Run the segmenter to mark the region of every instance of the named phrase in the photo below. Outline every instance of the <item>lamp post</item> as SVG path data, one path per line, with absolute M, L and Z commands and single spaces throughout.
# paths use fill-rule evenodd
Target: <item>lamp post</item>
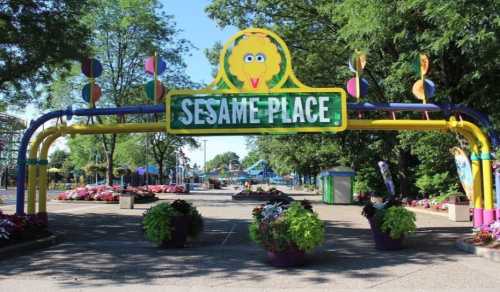
M 204 168 L 203 166 L 205 176 L 203 177 L 206 178 L 207 171 L 206 162 L 206 145 L 207 139 L 203 139 L 202 141 L 204 142 Z
M 95 161 L 96 170 L 95 173 L 95 183 L 97 187 L 98 184 L 98 166 L 99 152 L 96 152 Z

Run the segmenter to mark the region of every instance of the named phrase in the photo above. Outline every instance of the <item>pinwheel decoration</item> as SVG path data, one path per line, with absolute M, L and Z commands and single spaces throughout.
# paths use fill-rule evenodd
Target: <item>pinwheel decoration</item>
M 414 67 L 417 75 L 420 79 L 414 83 L 412 88 L 412 92 L 418 100 L 422 100 L 423 104 L 427 103 L 427 99 L 429 99 L 433 97 L 435 93 L 435 86 L 434 82 L 430 80 L 425 78 L 426 74 L 428 73 L 429 67 L 429 61 L 428 57 L 424 54 L 420 54 L 415 62 Z
M 95 107 L 95 103 L 100 99 L 102 93 L 99 85 L 95 83 L 95 78 L 101 76 L 103 69 L 101 63 L 96 59 L 92 58 L 88 58 L 82 61 L 81 70 L 84 75 L 89 79 L 89 83 L 84 86 L 82 90 L 82 97 L 84 101 L 88 103 L 91 108 Z
M 361 97 L 366 96 L 368 92 L 368 81 L 361 77 L 362 72 L 366 64 L 367 59 L 366 54 L 359 51 L 357 51 L 349 61 L 349 68 L 354 74 L 355 72 L 355 77 L 351 78 L 347 83 L 347 90 L 350 95 L 356 98 L 359 103 Z
M 155 101 L 155 102 L 160 103 L 162 99 L 166 92 L 165 86 L 156 78 L 160 75 L 165 72 L 166 68 L 166 62 L 162 59 L 155 53 L 154 55 L 146 59 L 144 66 L 146 73 L 153 76 L 153 80 L 148 82 L 145 86 L 145 90 L 148 98 Z

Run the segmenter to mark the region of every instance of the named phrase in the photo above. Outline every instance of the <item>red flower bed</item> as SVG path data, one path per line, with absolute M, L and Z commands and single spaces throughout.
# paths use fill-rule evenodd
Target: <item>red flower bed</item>
M 186 193 L 186 191 L 184 187 L 179 185 L 174 184 L 170 184 L 168 185 L 148 185 L 148 190 L 154 193 Z
M 57 197 L 58 200 L 74 200 L 97 201 L 109 201 L 107 202 L 119 201 L 119 199 L 121 188 L 119 185 L 108 186 L 106 185 L 100 185 L 98 186 L 89 186 L 81 187 L 71 190 L 60 193 Z M 156 196 L 154 193 L 142 187 L 127 187 L 126 191 L 134 193 L 136 199 L 152 198 Z
M 42 217 L 37 215 L 25 215 L 21 216 L 4 214 L 0 209 L 0 247 L 6 246 L 18 242 L 40 238 L 47 236 L 50 234 L 47 230 L 47 224 L 46 217 Z

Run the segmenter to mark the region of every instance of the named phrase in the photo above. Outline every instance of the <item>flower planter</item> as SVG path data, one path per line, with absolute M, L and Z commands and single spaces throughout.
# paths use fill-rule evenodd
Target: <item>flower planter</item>
M 271 265 L 275 267 L 294 267 L 303 265 L 305 262 L 305 252 L 301 250 L 295 248 L 291 248 L 286 250 L 277 252 L 267 251 L 268 260 Z
M 391 238 L 388 233 L 382 231 L 379 227 L 375 222 L 373 218 L 368 219 L 371 229 L 375 243 L 375 248 L 381 250 L 398 250 L 404 248 L 403 244 L 404 238 L 404 236 L 400 238 L 396 239 Z
M 171 218 L 171 224 L 172 228 L 171 235 L 171 239 L 166 241 L 162 241 L 161 247 L 168 248 L 183 248 L 187 240 L 188 234 L 188 230 L 190 222 L 189 216 L 183 215 L 181 216 L 175 216 Z

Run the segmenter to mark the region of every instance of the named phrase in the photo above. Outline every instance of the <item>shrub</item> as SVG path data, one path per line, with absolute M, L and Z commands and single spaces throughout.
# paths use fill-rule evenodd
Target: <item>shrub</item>
M 167 241 L 171 239 L 171 230 L 172 228 L 170 223 L 171 217 L 175 215 L 176 211 L 170 204 L 166 203 L 161 203 L 148 209 L 144 214 L 143 224 L 146 236 L 150 240 L 160 245 L 163 241 Z
M 173 230 L 171 223 L 172 217 L 177 216 L 188 216 L 188 237 L 192 239 L 197 237 L 201 232 L 203 228 L 203 220 L 201 215 L 196 208 L 189 203 L 183 200 L 176 200 L 170 204 L 168 203 L 160 203 L 150 208 L 144 213 L 143 226 L 147 239 L 159 244 L 172 238 L 171 234 Z
M 415 224 L 416 218 L 414 213 L 408 210 L 403 207 L 398 207 L 394 206 L 387 209 L 384 213 L 383 217 L 381 221 L 381 230 L 389 234 L 391 238 L 396 239 L 400 238 L 407 235 L 407 234 L 416 230 L 416 226 Z
M 416 221 L 415 214 L 401 206 L 401 202 L 393 199 L 382 203 L 376 203 L 368 202 L 364 207 L 362 213 L 367 219 L 372 220 L 374 224 L 380 228 L 380 230 L 389 234 L 392 239 L 397 239 L 407 235 L 407 234 L 416 230 L 415 220 Z

